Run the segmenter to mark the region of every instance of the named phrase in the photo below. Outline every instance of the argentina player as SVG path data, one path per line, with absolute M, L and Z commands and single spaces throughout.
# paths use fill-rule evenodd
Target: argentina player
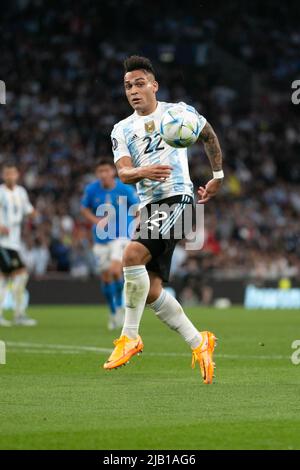
M 94 246 L 93 250 L 97 265 L 97 269 L 100 275 L 102 291 L 110 308 L 110 314 L 108 322 L 108 329 L 112 330 L 123 326 L 124 319 L 123 296 L 123 286 L 122 257 L 124 249 L 129 240 L 127 229 L 132 219 L 128 213 L 129 207 L 138 205 L 138 199 L 135 189 L 130 185 L 126 185 L 116 178 L 115 166 L 111 158 L 105 158 L 103 157 L 96 162 L 95 169 L 96 180 L 86 186 L 81 203 L 81 211 L 85 218 L 93 224 L 93 232 Z M 111 206 L 115 213 L 115 225 L 114 229 L 111 233 L 107 230 L 105 233 L 105 238 L 100 238 L 97 229 L 101 223 L 100 218 L 96 213 L 102 205 Z M 126 233 L 119 233 L 123 230 L 119 225 L 119 213 L 121 218 L 126 218 L 124 226 Z M 103 218 L 103 228 L 107 225 Z
M 2 174 L 3 184 L 0 185 L 0 326 L 8 327 L 13 324 L 3 317 L 2 310 L 3 305 L 7 292 L 10 287 L 13 299 L 14 309 L 14 324 L 20 326 L 35 326 L 37 322 L 26 315 L 25 289 L 29 276 L 20 254 L 21 248 L 21 229 L 23 220 L 27 216 L 32 217 L 36 217 L 36 212 L 29 200 L 27 192 L 25 188 L 17 184 L 19 177 L 19 172 L 14 162 L 6 162 L 2 168 Z
M 143 343 L 138 331 L 141 318 L 146 304 L 153 309 L 160 320 L 179 333 L 192 349 L 192 364 L 199 363 L 204 383 L 212 383 L 214 370 L 213 355 L 215 344 L 215 335 L 209 331 L 199 332 L 187 317 L 178 301 L 163 289 L 163 281 L 168 281 L 172 256 L 178 237 L 173 236 L 179 215 L 183 218 L 188 208 L 194 208 L 193 200 L 194 196 L 193 185 L 190 179 L 186 149 L 176 149 L 163 142 L 158 131 L 162 115 L 173 103 L 157 102 L 156 96 L 158 85 L 152 63 L 145 57 L 133 56 L 125 60 L 124 88 L 127 98 L 134 111 L 132 115 L 116 124 L 111 133 L 114 159 L 120 179 L 127 184 L 135 183 L 140 200 L 141 222 L 137 236 L 125 248 L 123 259 L 125 286 L 125 320 L 121 336 L 115 343 L 115 349 L 104 365 L 104 369 L 112 369 L 124 364 L 135 354 L 143 350 Z M 205 203 L 219 191 L 223 178 L 221 149 L 216 134 L 204 117 L 199 115 L 201 132 L 199 138 L 203 143 L 213 171 L 213 177 L 206 186 L 198 188 L 199 203 Z M 158 203 L 163 207 L 169 207 L 170 211 L 157 210 Z M 184 230 L 181 226 L 181 239 L 185 238 Z

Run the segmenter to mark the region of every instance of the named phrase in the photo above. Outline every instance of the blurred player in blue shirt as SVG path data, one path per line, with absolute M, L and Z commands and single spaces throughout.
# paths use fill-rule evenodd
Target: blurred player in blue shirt
M 95 172 L 96 180 L 86 186 L 83 197 L 81 201 L 81 211 L 85 218 L 93 224 L 94 252 L 98 270 L 101 278 L 102 290 L 110 308 L 110 315 L 108 326 L 110 330 L 123 326 L 124 315 L 123 300 L 123 284 L 122 259 L 123 251 L 128 242 L 130 237 L 129 226 L 133 223 L 134 217 L 128 214 L 129 207 L 134 206 L 137 208 L 139 201 L 134 188 L 130 185 L 123 184 L 116 176 L 115 167 L 113 161 L 109 158 L 103 158 L 96 163 Z

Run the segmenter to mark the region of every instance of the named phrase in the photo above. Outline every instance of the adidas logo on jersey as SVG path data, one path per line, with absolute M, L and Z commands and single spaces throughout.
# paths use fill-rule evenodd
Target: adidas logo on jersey
M 137 134 L 134 134 L 130 140 L 130 142 L 132 142 L 137 139 L 139 138 Z

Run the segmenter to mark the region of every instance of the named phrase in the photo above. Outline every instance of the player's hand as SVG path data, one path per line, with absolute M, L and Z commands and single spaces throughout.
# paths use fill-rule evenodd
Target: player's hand
M 7 227 L 3 226 L 0 225 L 0 235 L 9 235 L 9 229 Z
M 100 228 L 104 229 L 107 226 L 108 222 L 108 216 L 105 216 L 100 218 L 98 217 L 97 216 L 97 221 L 95 225 Z
M 211 179 L 206 185 L 205 187 L 199 187 L 198 192 L 199 198 L 198 203 L 203 204 L 204 204 L 210 200 L 210 199 L 216 195 L 220 188 L 222 184 L 223 179 Z
M 164 181 L 170 176 L 173 169 L 171 166 L 167 165 L 152 165 L 148 166 L 142 167 L 140 169 L 141 177 L 156 181 Z

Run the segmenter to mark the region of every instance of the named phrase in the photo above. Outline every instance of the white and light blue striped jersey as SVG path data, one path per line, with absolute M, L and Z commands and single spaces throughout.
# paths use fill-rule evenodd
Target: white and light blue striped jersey
M 159 131 L 161 118 L 164 112 L 175 104 L 174 103 L 158 102 L 157 108 L 153 113 L 146 116 L 140 116 L 135 112 L 125 119 L 117 123 L 114 127 L 111 134 L 114 159 L 115 163 L 121 158 L 125 156 L 130 156 L 134 167 L 146 166 L 155 164 L 170 165 L 173 169 L 169 178 L 165 181 L 161 182 L 148 179 L 144 179 L 137 183 L 137 192 L 141 202 L 139 207 L 144 207 L 147 203 L 158 201 L 175 195 L 186 194 L 193 197 L 193 184 L 191 181 L 189 172 L 187 150 L 186 148 L 174 148 L 170 146 L 162 140 Z M 202 130 L 206 123 L 206 119 L 202 116 L 198 114 L 200 121 L 200 129 Z M 178 103 L 185 105 L 185 103 Z
M 14 250 L 19 251 L 21 247 L 21 227 L 24 216 L 32 213 L 34 209 L 29 200 L 28 193 L 24 187 L 17 185 L 11 190 L 4 184 L 0 184 L 0 225 L 6 227 L 9 231 L 8 235 L 0 235 L 0 245 L 1 247 Z

